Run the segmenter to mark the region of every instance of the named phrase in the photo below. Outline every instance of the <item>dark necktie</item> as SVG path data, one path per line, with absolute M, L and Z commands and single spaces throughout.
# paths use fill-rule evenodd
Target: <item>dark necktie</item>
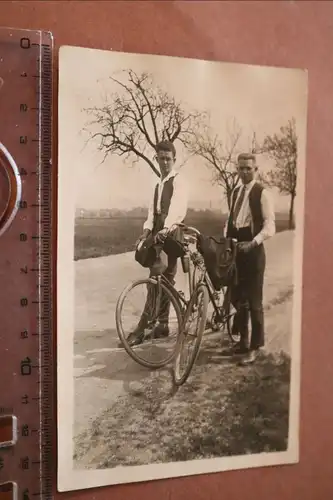
M 233 216 L 233 220 L 235 224 L 239 213 L 244 200 L 246 187 L 244 186 L 243 186 L 240 194 L 235 205 Z

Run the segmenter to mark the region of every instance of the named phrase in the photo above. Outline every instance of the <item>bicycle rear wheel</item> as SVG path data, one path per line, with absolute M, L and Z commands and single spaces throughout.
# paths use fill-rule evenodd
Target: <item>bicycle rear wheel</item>
M 189 376 L 198 354 L 206 324 L 209 296 L 207 288 L 204 284 L 199 283 L 194 290 L 187 308 L 179 336 L 173 366 L 173 380 L 176 385 L 179 386 L 185 383 Z M 187 343 L 193 343 L 192 349 L 187 354 Z M 194 332 L 190 331 L 191 323 L 194 322 Z
M 225 312 L 227 331 L 228 335 L 234 345 L 240 341 L 240 336 L 239 331 L 234 329 L 234 324 L 236 312 L 236 310 L 233 305 L 230 303 L 225 307 L 224 314 Z
M 159 280 L 154 278 L 149 278 L 138 280 L 128 285 L 123 291 L 119 297 L 116 308 L 116 324 L 118 336 L 124 348 L 131 358 L 139 364 L 145 367 L 153 369 L 160 368 L 170 363 L 175 354 L 176 346 L 182 320 L 181 311 L 180 307 L 176 298 L 168 286 Z M 154 338 L 153 329 L 157 324 L 162 313 L 165 315 L 166 307 L 168 311 L 168 318 L 169 336 L 161 338 Z M 129 345 L 129 336 L 140 323 L 142 321 L 143 341 L 139 345 L 133 346 Z

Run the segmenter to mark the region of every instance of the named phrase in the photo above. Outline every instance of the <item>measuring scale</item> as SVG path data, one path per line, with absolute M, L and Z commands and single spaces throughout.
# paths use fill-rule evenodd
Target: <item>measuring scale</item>
M 0 380 L 0 498 L 27 500 L 52 498 L 52 479 L 56 459 L 52 451 L 53 415 L 53 371 L 52 338 L 53 325 L 52 288 L 52 161 L 52 52 L 53 46 L 51 33 L 36 31 L 0 28 L 0 281 L 0 309 L 1 313 L 0 336 L 1 353 Z

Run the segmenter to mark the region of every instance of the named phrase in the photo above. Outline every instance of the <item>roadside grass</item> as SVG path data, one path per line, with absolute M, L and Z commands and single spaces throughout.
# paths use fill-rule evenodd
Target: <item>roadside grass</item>
M 279 451 L 286 451 L 288 438 L 290 359 L 285 353 L 262 354 L 255 365 L 244 368 L 222 360 L 212 339 L 207 339 L 188 382 L 176 391 L 172 388 L 171 376 L 167 370 L 151 373 L 143 381 L 132 383 L 125 395 L 118 399 L 116 403 L 94 420 L 89 428 L 75 438 L 74 462 L 80 463 L 80 468 L 111 468 L 122 465 L 139 465 L 153 463 L 162 463 L 197 459 Z
M 277 289 L 274 298 L 272 298 L 269 302 L 265 304 L 264 308 L 265 312 L 267 312 L 276 306 L 286 303 L 287 301 L 293 297 L 294 293 L 294 287 L 292 283 L 291 285 L 287 286 L 283 289 L 281 290 Z

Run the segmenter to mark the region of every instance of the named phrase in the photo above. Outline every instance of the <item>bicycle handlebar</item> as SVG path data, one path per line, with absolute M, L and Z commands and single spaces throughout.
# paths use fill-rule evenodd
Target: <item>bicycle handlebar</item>
M 176 226 L 177 226 L 183 229 L 187 232 L 193 233 L 197 236 L 199 236 L 201 235 L 200 231 L 195 228 L 196 227 L 189 226 L 183 223 L 180 223 L 172 225 L 169 231 L 173 231 L 171 230 Z
M 192 233 L 193 236 L 193 233 L 196 237 L 200 237 L 201 236 L 201 232 L 199 230 L 192 226 L 189 226 L 183 223 L 176 223 L 178 224 L 173 224 L 168 231 L 168 233 L 172 231 L 174 227 L 178 227 L 177 226 L 185 230 L 185 232 Z M 237 240 L 233 238 L 232 237 L 232 241 L 236 243 L 237 243 Z

